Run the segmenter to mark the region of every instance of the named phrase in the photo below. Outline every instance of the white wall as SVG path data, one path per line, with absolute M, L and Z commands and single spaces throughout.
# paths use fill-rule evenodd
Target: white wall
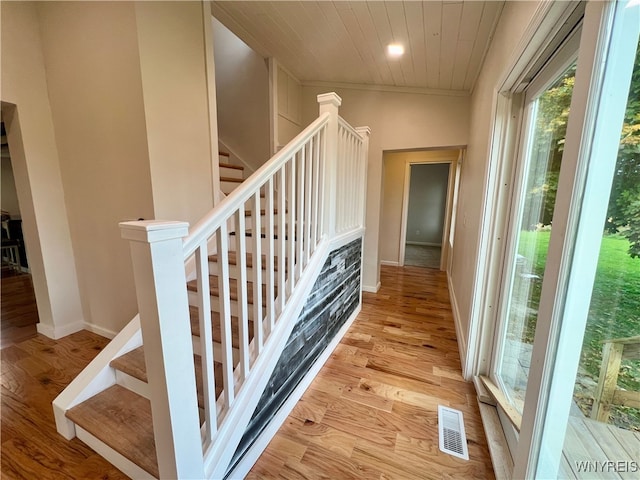
M 380 236 L 380 227 L 382 200 L 383 150 L 413 149 L 467 145 L 469 133 L 470 99 L 465 96 L 432 95 L 379 90 L 321 86 L 303 86 L 303 124 L 307 124 L 318 116 L 317 94 L 334 91 L 342 97 L 341 116 L 354 126 L 369 126 L 372 130 L 369 147 L 366 225 L 364 256 L 363 285 L 368 290 L 376 290 L 379 284 Z
M 33 279 L 39 317 L 38 331 L 55 338 L 83 328 L 83 318 L 74 257 L 55 137 L 42 52 L 42 46 L 36 4 L 31 2 L 0 2 L 1 18 L 2 114 L 5 122 L 23 223 L 23 233 Z
M 287 71 L 274 62 L 276 71 L 277 121 L 277 129 L 276 150 L 284 146 L 307 126 L 302 124 L 302 107 L 301 103 L 302 89 L 300 82 Z
M 468 335 L 473 298 L 473 290 L 478 259 L 479 238 L 481 227 L 481 220 L 485 198 L 487 180 L 486 175 L 490 151 L 491 130 L 498 83 L 509 63 L 513 54 L 529 24 L 539 3 L 531 2 L 506 2 L 504 9 L 471 99 L 471 125 L 468 149 L 461 169 L 461 173 L 452 268 L 450 282 L 457 305 L 454 305 L 454 312 L 457 308 L 461 331 L 465 341 Z
M 213 34 L 215 66 L 216 73 L 215 77 L 217 100 L 219 136 L 222 143 L 226 146 L 252 170 L 255 170 L 271 157 L 270 152 L 269 77 L 267 62 L 217 20 L 213 17 Z
M 392 152 L 384 152 L 383 169 L 383 185 L 381 223 L 385 228 L 380 231 L 380 261 L 393 264 L 399 263 L 403 202 L 405 194 L 405 179 L 407 166 L 413 163 L 421 163 L 456 162 L 460 150 L 454 149 L 448 150 L 431 150 Z
M 72 236 L 85 321 L 99 331 L 117 332 L 138 312 L 128 243 L 121 239 L 118 223 L 123 220 L 154 217 L 140 65 L 134 4 L 130 3 L 110 2 L 42 2 L 39 6 L 40 22 L 47 79 L 70 227 Z
M 406 239 L 406 243 L 441 245 L 442 240 L 445 216 L 449 170 L 450 164 L 436 164 L 432 165 L 415 165 L 411 166 Z
M 158 219 L 187 221 L 193 224 L 213 207 L 212 160 L 211 145 L 217 145 L 217 131 L 209 126 L 208 93 L 208 83 L 205 60 L 205 40 L 202 29 L 204 22 L 202 5 L 198 2 L 137 2 L 135 9 L 148 149 L 153 197 L 154 216 Z M 210 88 L 214 89 L 213 81 Z

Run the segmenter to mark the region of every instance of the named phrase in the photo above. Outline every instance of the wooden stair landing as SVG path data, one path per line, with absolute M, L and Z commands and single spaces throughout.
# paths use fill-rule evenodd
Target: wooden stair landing
M 154 440 L 150 401 L 119 385 L 115 385 L 67 411 L 66 416 L 77 425 L 144 470 L 158 479 L 159 474 Z

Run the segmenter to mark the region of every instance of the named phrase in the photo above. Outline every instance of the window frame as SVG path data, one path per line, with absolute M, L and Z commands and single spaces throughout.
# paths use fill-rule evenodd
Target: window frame
M 502 236 L 505 240 L 503 249 L 500 254 L 502 260 L 498 281 L 500 288 L 497 293 L 496 304 L 495 327 L 489 377 L 504 393 L 505 387 L 499 373 L 503 362 L 504 346 L 510 306 L 516 255 L 520 230 L 519 226 L 525 201 L 527 176 L 530 164 L 531 143 L 534 136 L 534 124 L 538 107 L 534 103 L 557 79 L 568 68 L 577 60 L 581 29 L 580 22 L 562 43 L 558 49 L 522 92 L 521 107 L 522 115 L 513 121 L 518 123 L 519 134 L 516 146 L 517 155 L 512 159 L 511 177 L 506 180 L 512 185 L 504 214 L 507 217 Z M 556 258 L 547 258 L 551 262 L 559 260 Z M 563 195 L 558 188 L 558 196 Z

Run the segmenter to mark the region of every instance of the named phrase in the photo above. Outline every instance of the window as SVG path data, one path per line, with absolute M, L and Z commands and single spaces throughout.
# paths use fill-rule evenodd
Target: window
M 485 217 L 492 222 L 482 248 L 489 258 L 475 296 L 485 299 L 477 311 L 489 319 L 478 327 L 480 334 L 474 369 L 479 373 L 488 373 L 503 395 L 501 411 L 515 411 L 503 425 L 515 424 L 519 433 L 510 437 L 516 478 L 599 478 L 610 474 L 637 475 L 640 470 L 636 453 L 640 448 L 640 344 L 640 256 L 640 193 L 640 63 L 638 50 L 640 25 L 640 0 L 612 2 L 590 2 L 573 12 L 557 12 L 555 34 L 548 42 L 537 39 L 527 67 L 518 61 L 505 81 L 504 98 L 499 98 L 498 110 L 507 120 L 495 124 L 493 149 L 499 165 L 492 165 L 497 178 Z M 545 8 L 570 8 L 563 1 Z M 506 195 L 504 185 L 511 185 Z

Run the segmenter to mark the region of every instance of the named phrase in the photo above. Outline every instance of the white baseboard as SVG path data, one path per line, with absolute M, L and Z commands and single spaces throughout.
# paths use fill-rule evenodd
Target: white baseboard
M 84 324 L 84 328 L 89 331 L 97 334 L 109 339 L 113 339 L 117 334 L 119 332 L 112 331 L 91 323 L 85 322 Z
M 373 293 L 377 293 L 381 286 L 381 282 L 378 282 L 375 286 L 371 286 L 363 285 L 362 290 L 365 292 Z
M 248 473 L 279 429 L 304 393 L 315 378 L 356 318 L 361 309 L 361 304 L 352 314 L 339 331 L 331 342 L 312 366 L 286 401 L 278 411 L 272 418 L 265 430 L 260 434 L 231 473 L 228 478 L 245 478 Z
M 380 260 L 380 265 L 395 266 L 400 266 L 400 263 L 397 261 Z
M 462 368 L 462 375 L 466 380 L 470 380 L 467 369 L 466 359 L 467 357 L 467 345 L 466 338 L 462 332 L 462 327 L 460 321 L 460 314 L 454 288 L 450 276 L 447 274 L 448 287 L 454 322 L 459 352 Z
M 73 323 L 61 326 L 52 326 L 47 324 L 39 323 L 36 326 L 37 332 L 52 339 L 56 340 L 80 331 L 83 330 L 85 325 L 83 321 L 78 321 Z

